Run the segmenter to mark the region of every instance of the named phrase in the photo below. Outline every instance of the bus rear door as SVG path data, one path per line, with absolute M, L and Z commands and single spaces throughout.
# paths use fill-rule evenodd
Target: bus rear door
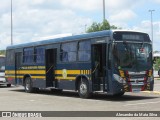
M 57 49 L 47 49 L 46 52 L 46 87 L 55 87 L 55 71 L 56 63 Z

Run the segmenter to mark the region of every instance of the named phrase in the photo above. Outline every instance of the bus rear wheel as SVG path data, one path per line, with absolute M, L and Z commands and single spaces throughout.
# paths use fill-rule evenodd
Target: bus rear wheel
M 7 84 L 7 87 L 11 87 L 11 84 Z
M 30 77 L 26 77 L 25 79 L 25 83 L 24 88 L 25 86 L 25 92 L 30 93 L 34 92 L 33 91 L 32 82 Z
M 85 79 L 81 79 L 83 80 L 79 81 L 78 88 L 78 93 L 81 98 L 86 98 L 86 99 L 91 97 L 91 93 L 89 91 L 89 84 L 87 80 Z

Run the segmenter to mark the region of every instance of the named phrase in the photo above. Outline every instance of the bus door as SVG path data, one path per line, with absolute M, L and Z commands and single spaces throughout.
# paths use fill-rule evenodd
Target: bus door
M 105 83 L 106 79 L 106 72 L 107 74 L 106 69 L 106 44 L 96 44 L 92 46 L 92 80 L 93 86 L 92 86 L 94 91 L 104 91 L 105 89 L 106 81 Z
M 46 52 L 46 57 L 45 55 L 46 59 L 46 87 L 55 87 L 55 71 L 56 63 L 57 49 L 47 49 Z
M 15 83 L 13 84 L 18 85 L 23 83 L 20 82 L 23 82 L 19 80 L 21 79 L 19 76 L 19 72 L 18 71 L 20 70 L 22 59 L 22 53 L 21 52 L 17 52 L 16 54 L 15 52 Z

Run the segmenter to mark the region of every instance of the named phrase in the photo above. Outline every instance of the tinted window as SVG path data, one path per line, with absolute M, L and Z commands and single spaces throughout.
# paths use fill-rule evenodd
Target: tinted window
M 78 60 L 81 61 L 89 61 L 91 57 L 91 43 L 88 39 L 88 41 L 83 41 L 79 42 L 79 46 L 78 55 Z
M 68 43 L 63 43 L 61 46 L 61 61 L 66 62 L 71 62 L 76 61 L 77 51 L 77 43 L 75 42 L 72 42 Z
M 0 67 L 3 66 L 5 66 L 5 57 L 0 57 Z
M 79 43 L 79 50 L 83 50 L 81 51 L 87 50 L 91 50 L 91 42 L 89 41 L 82 41 L 80 42 Z
M 6 61 L 7 65 L 14 65 L 15 59 L 15 55 L 14 50 L 7 50 L 6 57 L 7 55 Z
M 38 63 L 44 63 L 45 57 L 45 49 L 42 47 L 36 47 L 35 50 L 35 62 Z
M 0 57 L 0 72 L 4 72 L 5 68 L 5 57 Z
M 23 54 L 23 63 L 33 63 L 34 61 L 34 49 L 32 48 L 25 48 Z

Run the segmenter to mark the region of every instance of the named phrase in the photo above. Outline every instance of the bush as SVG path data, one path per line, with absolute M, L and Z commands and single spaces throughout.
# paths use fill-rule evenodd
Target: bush
M 155 61 L 154 68 L 155 70 L 159 70 L 160 68 L 160 58 L 157 58 Z

